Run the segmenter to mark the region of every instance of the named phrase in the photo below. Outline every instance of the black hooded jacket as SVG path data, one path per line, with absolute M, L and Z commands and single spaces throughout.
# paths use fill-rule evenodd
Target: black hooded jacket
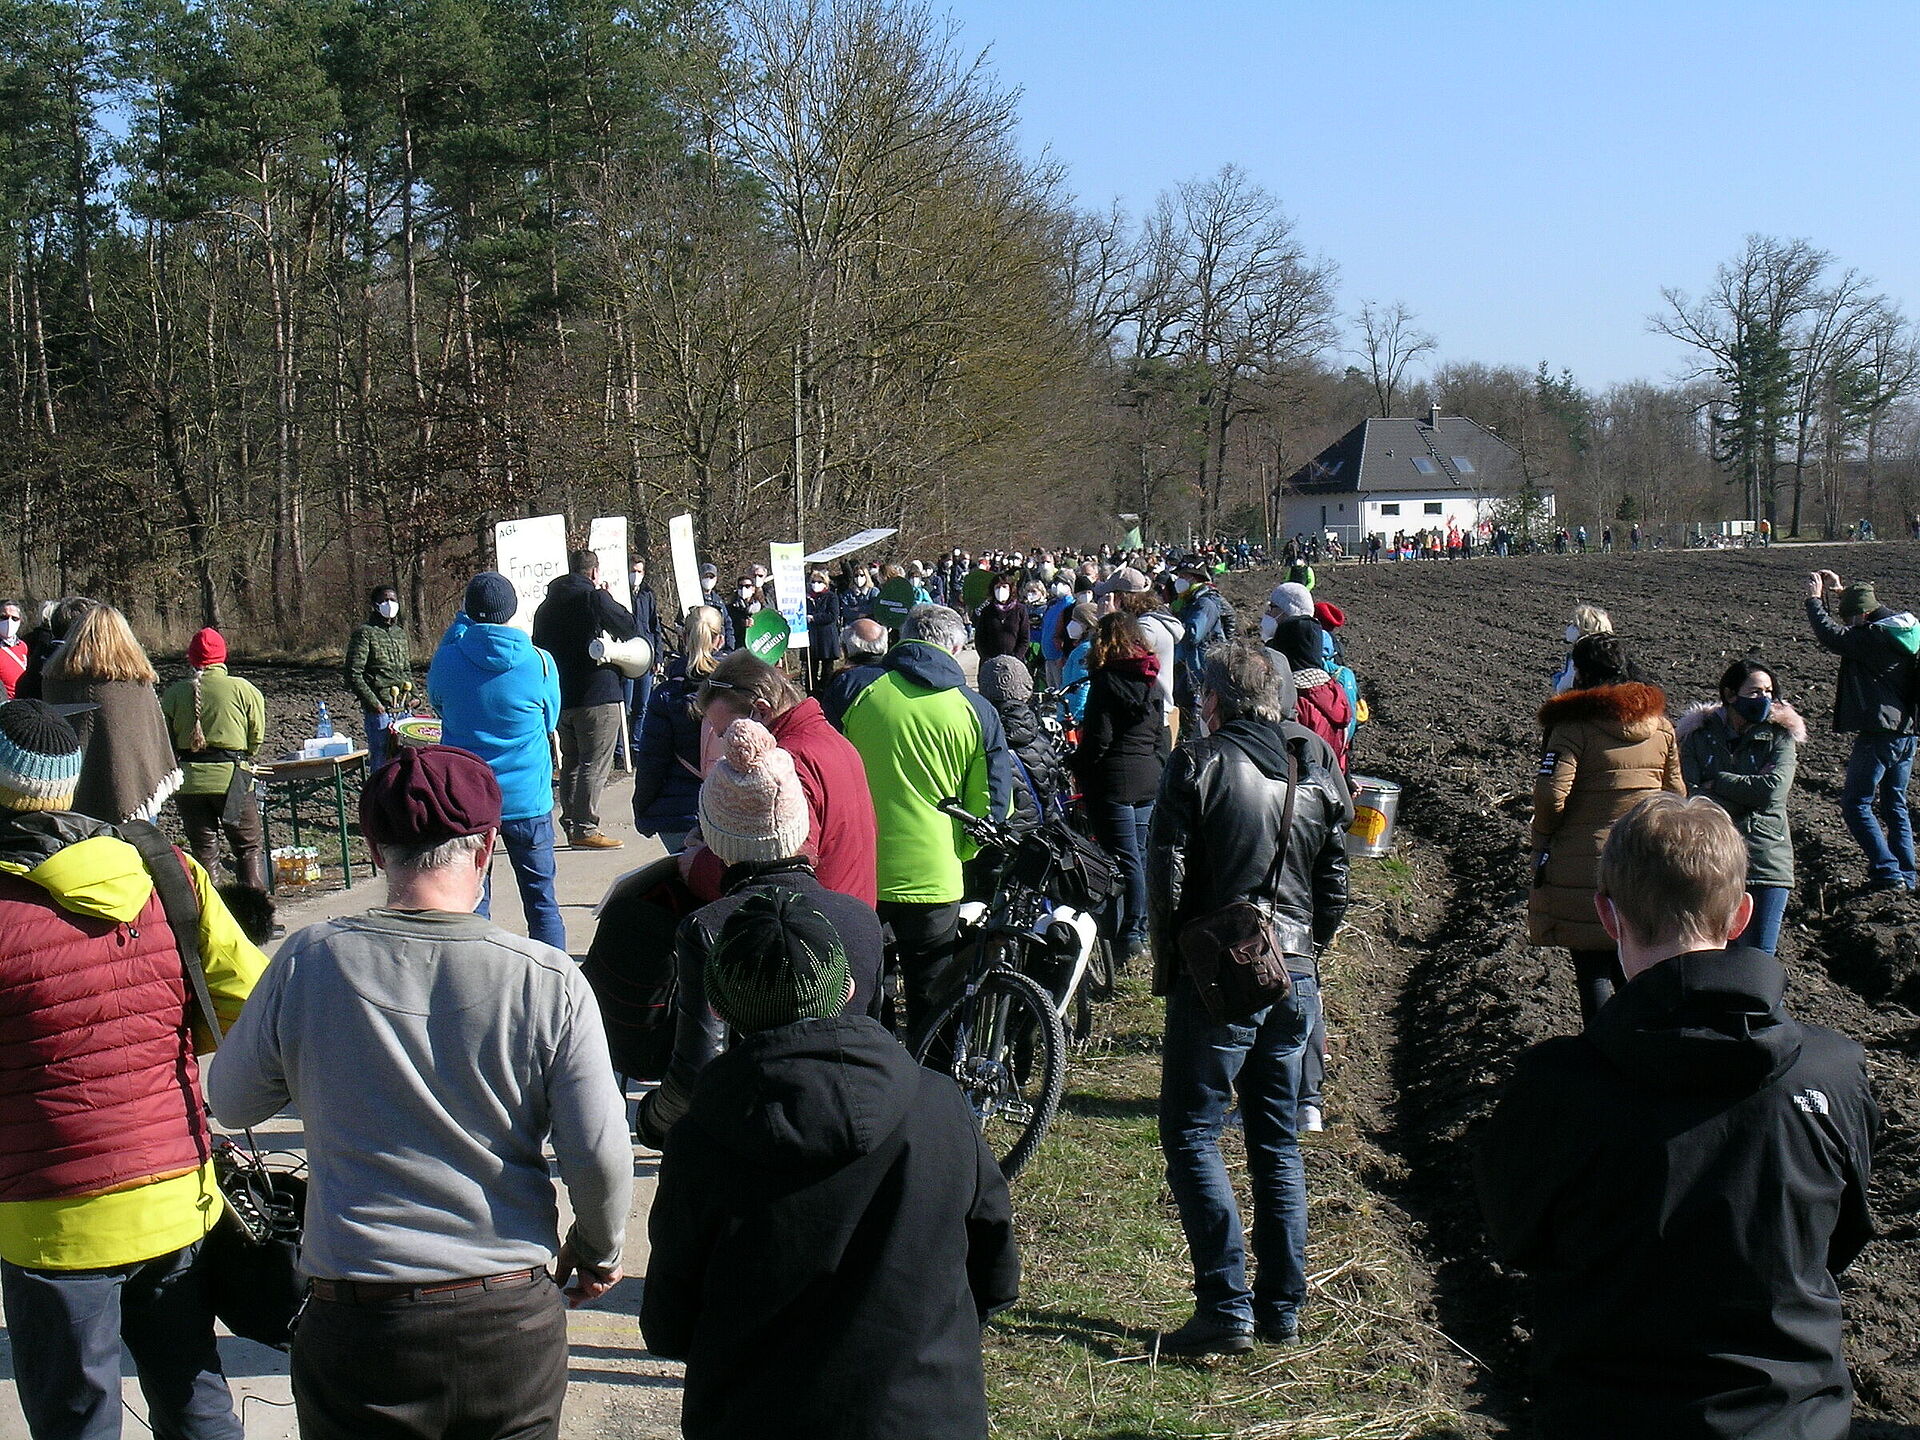
M 1736 949 L 1680 955 L 1647 969 L 1623 987 L 1584 1036 L 1550 1039 L 1527 1052 L 1476 1145 L 1475 1174 L 1494 1249 L 1505 1264 L 1531 1272 L 1535 1286 L 1534 1349 L 1541 1431 L 1560 1440 L 1732 1440 L 1844 1440 L 1850 1428 L 1851 1387 L 1842 1351 L 1842 1311 L 1835 1278 L 1874 1233 L 1865 1193 L 1878 1120 L 1859 1045 L 1833 1031 L 1795 1021 L 1784 1009 L 1785 970 L 1763 952 Z
M 633 639 L 638 632 L 632 613 L 584 574 L 570 573 L 551 580 L 545 597 L 533 617 L 532 638 L 535 645 L 552 655 L 558 674 L 563 710 L 620 703 L 624 700 L 623 675 L 613 667 L 595 663 L 588 654 L 588 646 L 603 630 L 617 640 Z
M 1019 1270 L 1007 1187 L 962 1095 L 949 1078 L 919 1066 L 876 1020 L 844 1016 L 798 1023 L 744 1037 L 702 1072 L 690 1109 L 669 1136 L 649 1221 L 651 1252 L 640 1323 L 650 1351 L 687 1364 L 682 1426 L 690 1440 L 791 1436 L 817 1440 L 985 1440 L 987 1425 L 980 1328 L 985 1319 L 1017 1298 Z

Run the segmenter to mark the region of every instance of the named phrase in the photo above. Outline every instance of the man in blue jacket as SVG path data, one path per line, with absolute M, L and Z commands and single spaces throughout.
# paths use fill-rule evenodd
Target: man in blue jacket
M 599 583 L 599 556 L 589 549 L 570 552 L 568 573 L 553 580 L 533 619 L 533 642 L 552 656 L 559 672 L 562 707 L 559 728 L 561 821 L 574 848 L 619 849 L 623 842 L 599 830 L 598 804 L 609 775 L 626 717 L 623 677 L 615 667 L 595 661 L 588 648 L 602 633 L 618 641 L 631 640 L 637 633 L 634 615 Z
M 468 583 L 463 608 L 441 640 L 428 671 L 428 695 L 442 722 L 442 742 L 478 754 L 492 768 L 502 793 L 501 840 L 515 874 L 531 938 L 565 951 L 567 943 L 555 892 L 553 797 L 555 734 L 562 714 L 558 672 L 554 659 L 508 623 L 518 608 L 518 596 L 505 575 L 485 571 Z M 477 913 L 489 915 L 490 877 Z

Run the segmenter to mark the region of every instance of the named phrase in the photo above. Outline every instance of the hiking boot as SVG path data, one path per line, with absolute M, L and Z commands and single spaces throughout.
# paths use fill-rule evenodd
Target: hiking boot
M 1280 1346 L 1294 1345 L 1299 1341 L 1298 1317 L 1290 1315 L 1282 1318 L 1275 1318 L 1259 1322 L 1256 1327 L 1256 1334 L 1263 1343 Z
M 1216 1319 L 1195 1315 L 1175 1331 L 1161 1332 L 1158 1338 L 1159 1354 L 1175 1357 L 1196 1357 L 1215 1354 L 1226 1355 L 1248 1353 L 1254 1348 L 1254 1336 L 1251 1328 L 1239 1322 Z
M 571 848 L 605 850 L 623 848 L 623 841 L 598 831 L 580 832 L 570 839 Z
M 1297 1130 L 1301 1133 L 1318 1133 L 1325 1130 L 1325 1120 L 1322 1108 L 1316 1105 L 1308 1104 L 1299 1108 L 1297 1120 Z

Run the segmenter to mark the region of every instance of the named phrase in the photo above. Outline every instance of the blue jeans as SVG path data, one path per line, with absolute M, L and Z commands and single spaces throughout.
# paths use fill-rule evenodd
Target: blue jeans
M 135 1264 L 88 1270 L 33 1270 L 0 1261 L 0 1275 L 20 1402 L 35 1440 L 115 1440 L 122 1434 L 121 1347 L 132 1355 L 155 1435 L 173 1440 L 243 1440 L 214 1340 L 214 1321 L 204 1274 L 194 1267 L 199 1244 Z
M 646 712 L 654 687 L 654 674 L 650 671 L 639 677 L 625 679 L 623 689 L 627 705 L 629 732 L 629 756 L 637 754 Z
M 391 755 L 391 738 L 390 733 L 394 718 L 392 714 L 385 711 L 364 714 L 364 730 L 368 752 L 366 768 L 369 773 L 385 764 Z
M 1305 1252 L 1308 1213 L 1304 1170 L 1296 1129 L 1302 1059 L 1320 1006 L 1317 978 L 1295 974 L 1293 995 L 1242 1024 L 1215 1024 L 1191 981 L 1183 976 L 1168 997 L 1158 1126 L 1168 1179 L 1192 1259 L 1197 1316 L 1233 1326 L 1280 1325 L 1295 1319 L 1306 1295 Z M 1246 1280 L 1246 1238 L 1232 1182 L 1218 1146 L 1224 1114 L 1236 1093 L 1243 1121 L 1254 1208 L 1253 1247 L 1258 1269 L 1252 1289 Z
M 1900 881 L 1912 886 L 1916 880 L 1914 837 L 1906 795 L 1916 747 L 1914 736 L 1857 735 L 1847 765 L 1841 800 L 1844 822 L 1869 862 L 1873 881 Z M 1883 815 L 1877 818 L 1873 804 L 1877 794 Z
M 1753 914 L 1747 927 L 1736 939 L 1735 944 L 1761 950 L 1772 956 L 1777 949 L 1790 888 L 1783 886 L 1755 886 L 1748 889 L 1754 904 Z
M 550 813 L 526 819 L 502 821 L 499 834 L 517 882 L 530 938 L 564 951 L 568 948 L 555 890 L 554 822 Z M 490 915 L 491 875 L 489 871 L 477 913 L 485 917 Z
M 1135 804 L 1089 799 L 1088 808 L 1095 835 L 1120 868 L 1124 887 L 1109 901 L 1105 914 L 1107 937 L 1123 948 L 1135 942 L 1144 942 L 1147 929 L 1147 892 L 1144 859 L 1147 849 L 1147 836 L 1154 803 L 1151 799 Z

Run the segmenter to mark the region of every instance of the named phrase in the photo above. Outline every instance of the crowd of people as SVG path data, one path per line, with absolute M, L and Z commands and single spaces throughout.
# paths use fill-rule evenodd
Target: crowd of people
M 425 668 L 440 744 L 395 744 L 419 682 L 395 590 L 375 588 L 344 665 L 370 750 L 360 829 L 385 878 L 384 904 L 297 931 L 267 961 L 254 759 L 265 739 L 265 701 L 204 629 L 166 692 L 121 613 L 86 599 L 56 605 L 0 709 L 0 1269 L 22 1403 L 35 1438 L 117 1434 L 123 1340 L 163 1434 L 237 1437 L 198 1257 L 219 1211 L 207 1112 L 232 1129 L 298 1108 L 311 1167 L 293 1384 L 303 1435 L 556 1435 L 567 1378 L 565 1313 L 622 1281 L 635 1142 L 662 1152 L 640 1329 L 653 1353 L 687 1362 L 682 1426 L 689 1436 L 986 1434 L 981 1326 L 1019 1297 L 1009 1190 L 957 1086 L 909 1057 L 967 982 L 960 915 L 987 875 L 947 803 L 980 816 L 1079 826 L 1122 877 L 1099 922 L 1121 970 L 1136 966 L 1166 1003 L 1157 1112 L 1167 1180 L 1191 1262 L 1192 1309 L 1152 1350 L 1188 1359 L 1293 1343 L 1306 1325 L 1308 1193 L 1300 1139 L 1327 1123 L 1322 958 L 1345 923 L 1364 686 L 1344 658 L 1348 612 L 1318 592 L 1328 553 L 1292 544 L 1260 615 L 1243 618 L 1219 583 L 1251 550 L 953 553 L 808 572 L 806 658 L 772 664 L 745 647 L 773 594 L 760 566 L 670 624 L 636 560 L 622 606 L 583 549 L 521 630 L 511 582 L 476 574 Z M 1676 725 L 1604 609 L 1580 607 L 1543 703 L 1526 910 L 1533 943 L 1567 948 L 1586 1031 L 1527 1054 L 1474 1155 L 1490 1236 L 1502 1259 L 1537 1276 L 1539 1399 L 1552 1435 L 1845 1435 L 1850 1400 L 1833 1278 L 1873 1232 L 1863 1196 L 1878 1120 L 1858 1045 L 1791 1017 L 1774 956 L 1794 875 L 1786 805 L 1806 727 L 1763 662 L 1738 660 Z M 1841 664 L 1836 728 L 1857 734 L 1842 803 L 1880 889 L 1917 883 L 1905 792 L 1914 752 L 1920 623 L 1824 571 L 1808 581 L 1808 623 Z M 593 950 L 660 983 L 637 1017 L 570 959 L 555 888 L 556 848 L 618 849 L 601 824 L 610 772 L 631 768 L 633 820 L 668 856 L 623 878 L 603 904 Z M 631 1117 L 612 1057 L 658 1034 L 659 1074 Z M 493 853 L 504 850 L 524 906 L 524 937 L 488 918 Z M 141 829 L 171 798 L 189 847 L 152 867 Z M 1241 1127 L 1254 1215 L 1247 1227 L 1220 1142 Z M 600 657 L 637 637 L 657 661 L 631 677 Z M 198 1014 L 182 967 L 203 971 L 215 1013 Z M 548 1151 L 575 1215 L 560 1234 Z M 238 888 L 215 888 L 226 842 Z

